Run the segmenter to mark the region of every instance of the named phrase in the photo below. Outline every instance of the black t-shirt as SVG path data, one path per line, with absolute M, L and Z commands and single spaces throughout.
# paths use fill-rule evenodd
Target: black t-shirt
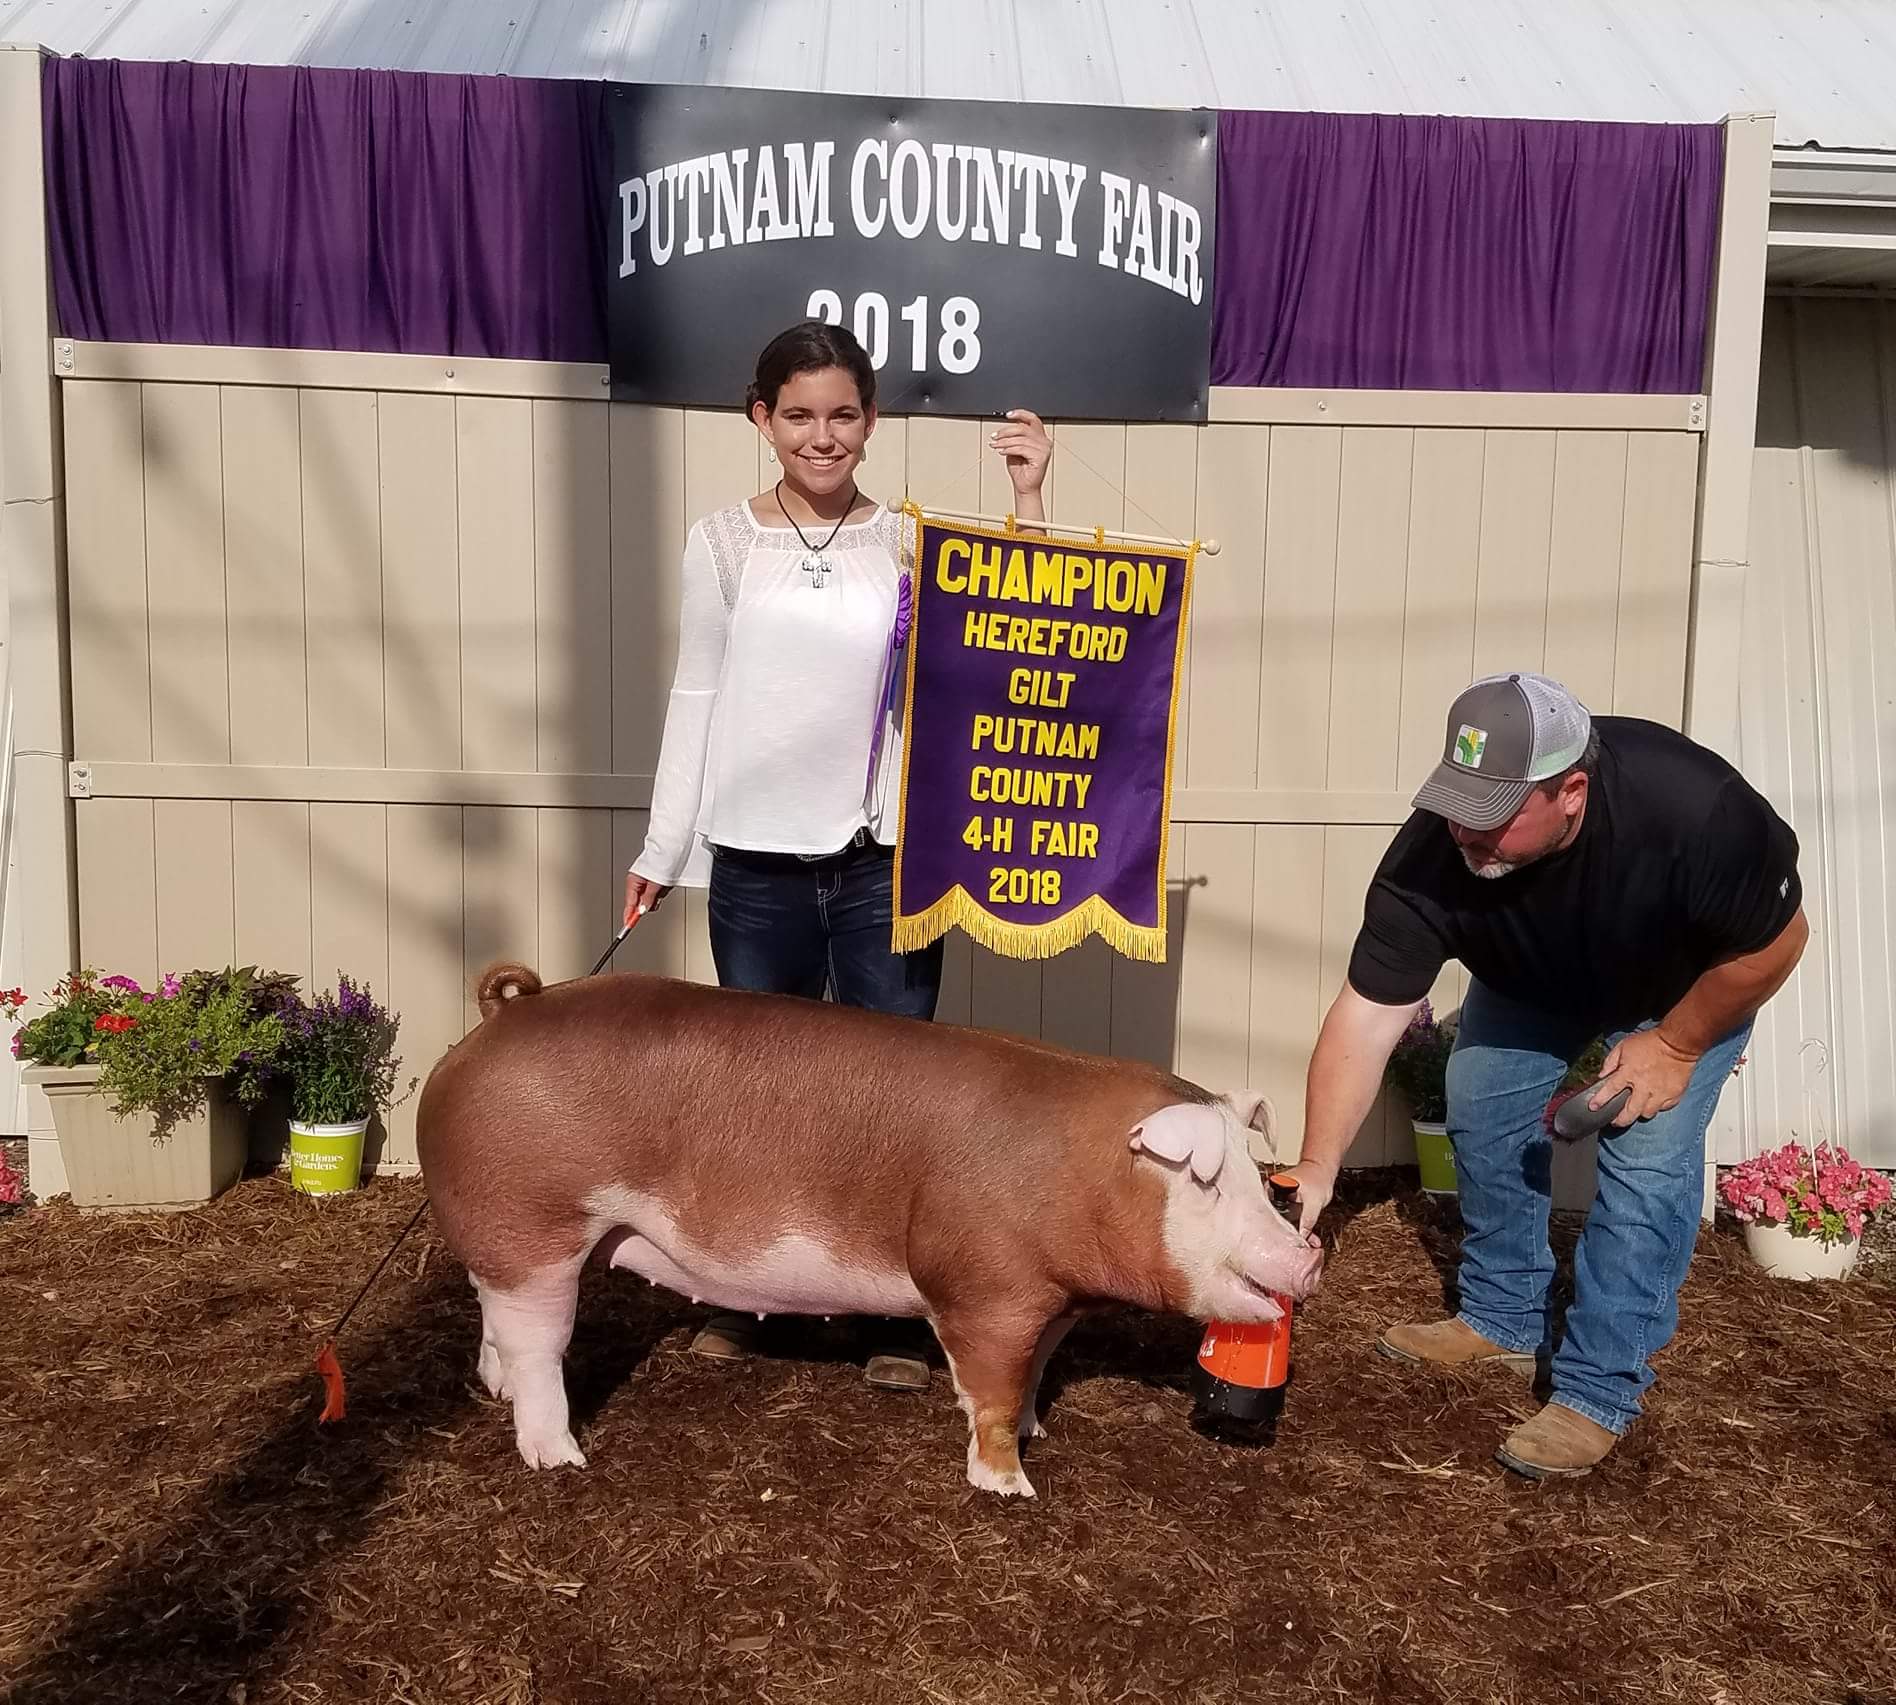
M 1569 847 L 1496 879 L 1469 872 L 1442 817 L 1416 811 L 1393 840 L 1372 882 L 1347 975 L 1355 990 L 1371 1001 L 1399 1006 L 1423 999 L 1450 958 L 1496 992 L 1575 1020 L 1593 1034 L 1662 1018 L 1714 962 L 1766 946 L 1791 919 L 1802 901 L 1796 834 L 1728 762 L 1657 722 L 1621 717 L 1595 717 L 1602 748 L 1580 831 Z

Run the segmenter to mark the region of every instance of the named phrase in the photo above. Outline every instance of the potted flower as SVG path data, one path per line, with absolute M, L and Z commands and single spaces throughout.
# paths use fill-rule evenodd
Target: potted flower
M 1856 1265 L 1865 1224 L 1892 1204 L 1891 1179 L 1853 1159 L 1843 1148 L 1822 1141 L 1810 1149 L 1793 1140 L 1726 1170 L 1719 1183 L 1719 1195 L 1745 1228 L 1746 1245 L 1753 1259 L 1771 1275 L 1801 1281 L 1847 1277 Z
M 18 1016 L 28 1002 L 22 989 L 0 991 L 0 1008 L 17 1028 L 12 1043 L 13 1056 L 28 1062 L 28 1072 L 40 1072 L 32 1081 L 42 1082 L 48 1069 L 90 1067 L 98 1033 L 95 1022 L 112 1008 L 119 997 L 115 988 L 109 988 L 89 969 L 68 975 L 49 993 L 47 1010 L 22 1026 Z
M 111 1013 L 122 992 L 87 968 L 64 977 L 46 996 L 44 1010 L 22 1025 L 19 1015 L 29 1002 L 21 988 L 0 992 L 0 1008 L 17 1028 L 11 1044 L 14 1056 L 24 1063 L 23 1081 L 41 1088 L 47 1096 L 73 1198 L 80 1206 L 110 1206 L 109 1193 L 86 1158 L 97 1145 L 88 1140 L 95 1126 L 109 1127 L 112 1121 L 96 1088 L 100 1070 L 94 1054 L 101 1035 L 98 1022 Z
M 400 1020 L 377 1003 L 368 989 L 339 974 L 336 994 L 321 993 L 311 1002 L 291 993 L 278 1004 L 286 1038 L 274 1066 L 289 1086 L 291 1183 L 296 1190 L 319 1196 L 353 1190 L 359 1184 L 364 1138 L 371 1119 L 395 1105 L 395 1075 L 400 1062 L 393 1050 Z
M 49 1009 L 20 1030 L 15 1052 L 30 1063 L 24 1077 L 48 1093 L 72 1199 L 82 1207 L 145 1208 L 195 1205 L 213 1198 L 240 1176 L 246 1150 L 246 1110 L 262 1098 L 271 1054 L 281 1042 L 281 1025 L 271 1008 L 286 979 L 246 970 L 167 976 L 157 992 L 144 991 L 132 978 L 78 972 L 54 988 Z
M 1384 1082 L 1401 1096 L 1409 1110 L 1423 1189 L 1431 1195 L 1454 1195 L 1457 1188 L 1452 1149 L 1446 1130 L 1446 1068 L 1454 1046 L 1457 1022 L 1453 1017 L 1438 1020 L 1426 999 L 1393 1048 L 1385 1068 Z

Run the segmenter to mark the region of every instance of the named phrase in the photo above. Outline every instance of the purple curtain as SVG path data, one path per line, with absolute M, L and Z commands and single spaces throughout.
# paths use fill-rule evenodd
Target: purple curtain
M 601 84 L 571 81 L 55 59 L 46 66 L 44 102 L 49 228 L 57 312 L 63 333 L 76 338 L 605 361 L 606 222 L 612 188 Z
M 83 339 L 386 351 L 605 362 L 605 297 L 613 182 L 603 85 L 578 81 L 58 59 L 45 72 L 47 195 L 56 306 L 63 334 Z M 1214 262 L 1212 381 L 1228 386 L 1697 392 L 1717 223 L 1722 151 L 1720 128 L 1224 112 Z
M 1722 177 L 1721 127 L 1225 112 L 1219 117 L 1220 177 L 1214 268 L 1213 383 L 1238 386 L 1691 393 L 1699 391 Z

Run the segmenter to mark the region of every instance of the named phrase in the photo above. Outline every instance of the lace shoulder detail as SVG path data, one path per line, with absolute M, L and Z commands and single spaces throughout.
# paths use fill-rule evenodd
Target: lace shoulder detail
M 702 523 L 724 606 L 729 613 L 734 607 L 745 564 L 755 536 L 754 525 L 745 511 L 746 505 L 740 504 L 728 507 L 705 517 Z

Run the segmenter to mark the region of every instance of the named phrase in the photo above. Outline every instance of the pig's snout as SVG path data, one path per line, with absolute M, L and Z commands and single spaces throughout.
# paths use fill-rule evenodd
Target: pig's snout
M 1270 1238 L 1266 1247 L 1255 1252 L 1253 1260 L 1247 1264 L 1246 1276 L 1256 1287 L 1286 1295 L 1298 1303 L 1308 1299 L 1320 1285 L 1324 1261 L 1323 1251 L 1314 1239 L 1307 1240 L 1290 1231 L 1288 1236 L 1280 1234 Z

